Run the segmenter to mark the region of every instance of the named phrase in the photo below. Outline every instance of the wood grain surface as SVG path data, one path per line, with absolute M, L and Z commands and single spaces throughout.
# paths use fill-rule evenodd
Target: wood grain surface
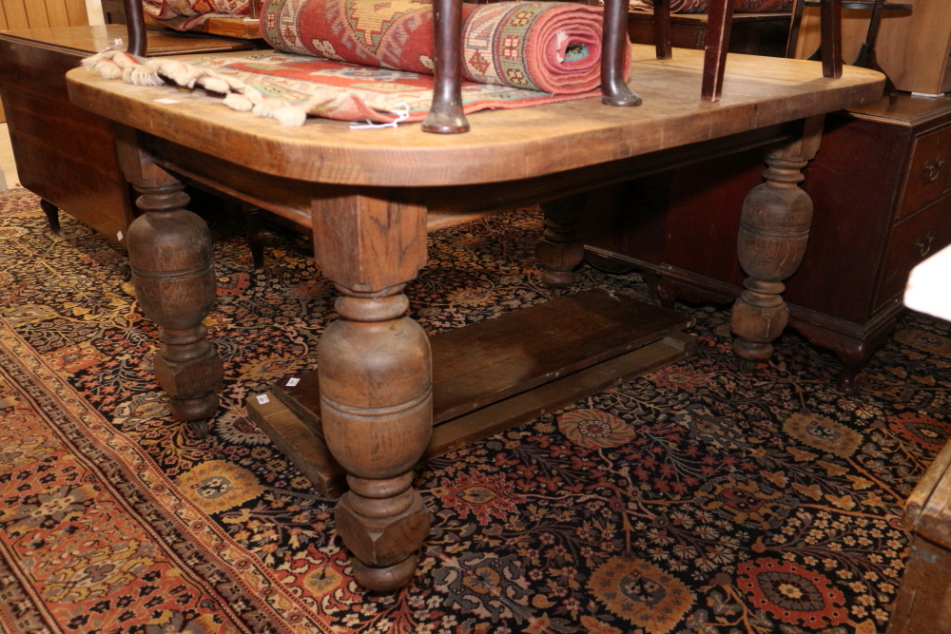
M 676 48 L 672 60 L 656 60 L 653 47 L 635 45 L 631 83 L 644 98 L 643 106 L 618 108 L 602 105 L 598 98 L 520 109 L 479 113 L 471 117 L 472 131 L 461 135 L 423 134 L 415 124 L 379 131 L 353 131 L 346 122 L 311 119 L 301 128 L 281 127 L 273 121 L 229 110 L 217 98 L 198 92 L 131 86 L 118 81 L 98 78 L 81 69 L 67 75 L 71 99 L 77 104 L 112 119 L 206 154 L 234 161 L 236 156 L 252 157 L 255 171 L 304 181 L 371 186 L 431 186 L 499 182 L 530 178 L 690 144 L 816 115 L 880 98 L 883 87 L 883 75 L 866 69 L 848 68 L 841 79 L 823 79 L 820 63 L 732 54 L 728 58 L 722 99 L 716 104 L 700 101 L 703 52 Z M 153 100 L 173 96 L 179 103 L 162 105 Z

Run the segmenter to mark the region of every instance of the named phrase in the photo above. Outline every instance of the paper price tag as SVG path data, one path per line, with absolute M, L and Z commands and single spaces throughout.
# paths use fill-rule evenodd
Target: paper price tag
M 262 404 L 266 404 L 270 401 L 269 400 L 268 396 L 264 394 L 256 395 L 256 399 L 259 404 L 264 405 Z
M 300 379 L 295 377 L 296 378 L 291 378 L 287 381 L 286 386 L 289 387 L 293 387 L 300 383 Z

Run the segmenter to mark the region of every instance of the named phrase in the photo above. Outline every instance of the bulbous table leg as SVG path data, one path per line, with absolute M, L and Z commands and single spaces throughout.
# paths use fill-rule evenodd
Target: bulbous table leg
M 563 289 L 569 288 L 575 281 L 574 269 L 579 265 L 584 256 L 584 244 L 579 240 L 577 232 L 578 217 L 585 199 L 583 195 L 576 195 L 547 202 L 541 205 L 545 218 L 543 236 L 536 245 L 536 259 L 543 268 L 542 281 L 553 289 L 553 295 L 557 297 Z
M 141 195 L 136 204 L 144 212 L 129 227 L 127 245 L 136 295 L 145 315 L 161 327 L 159 338 L 163 344 L 153 358 L 157 380 L 171 398 L 170 408 L 173 415 L 187 421 L 199 421 L 213 416 L 219 404 L 215 390 L 222 378 L 222 363 L 206 337 L 207 331 L 202 322 L 214 305 L 216 286 L 209 231 L 203 219 L 183 208 L 190 201 L 181 183 L 170 182 L 160 185 L 135 185 Z M 200 434 L 207 433 L 207 426 L 197 423 L 192 426 Z
M 419 325 L 404 315 L 409 303 L 400 286 L 377 295 L 366 295 L 344 288 L 336 306 L 341 319 L 333 323 L 321 337 L 318 361 L 323 431 L 332 454 L 348 472 L 349 491 L 342 496 L 335 510 L 336 530 L 356 557 L 353 576 L 364 586 L 377 591 L 392 591 L 406 584 L 415 572 L 417 552 L 429 532 L 430 515 L 418 493 L 412 488 L 413 468 L 422 455 L 432 432 L 431 354 L 427 337 Z
M 413 469 L 428 445 L 432 430 L 432 363 L 429 342 L 421 327 L 406 315 L 409 303 L 403 289 L 426 262 L 426 208 L 399 200 L 399 191 L 383 197 L 362 194 L 350 188 L 340 188 L 339 194 L 314 202 L 313 215 L 315 257 L 322 271 L 342 293 L 335 304 L 340 318 L 322 334 L 317 354 L 322 426 L 327 447 L 346 472 L 350 490 L 342 496 L 335 509 L 335 529 L 351 552 L 355 579 L 365 588 L 389 593 L 408 583 L 415 572 L 419 549 L 429 533 L 430 515 L 418 493 L 412 487 Z
M 769 359 L 773 351 L 772 341 L 780 335 L 788 321 L 788 309 L 781 295 L 785 288 L 783 282 L 797 270 L 805 252 L 813 210 L 812 200 L 798 185 L 804 178 L 801 171 L 815 155 L 821 135 L 822 118 L 807 120 L 802 139 L 768 152 L 766 158 L 768 168 L 764 173 L 765 182 L 752 190 L 744 201 L 739 229 L 738 250 L 740 265 L 749 276 L 744 282 L 745 289 L 734 305 L 731 324 L 735 336 L 733 349 L 747 367 L 753 362 Z

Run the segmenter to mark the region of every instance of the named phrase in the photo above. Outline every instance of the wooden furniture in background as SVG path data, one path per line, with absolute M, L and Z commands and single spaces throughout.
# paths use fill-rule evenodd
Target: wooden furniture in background
M 26 29 L 0 32 L 0 94 L 5 108 L 19 179 L 23 186 L 37 194 L 53 228 L 58 229 L 58 209 L 64 210 L 112 240 L 120 242 L 134 215 L 129 189 L 119 169 L 111 123 L 70 103 L 66 91 L 65 72 L 79 65 L 81 59 L 111 45 L 116 38 L 126 38 L 125 28 L 117 25 Z M 175 36 L 149 33 L 151 51 L 156 55 L 239 50 L 253 47 L 247 43 L 204 37 Z
M 902 578 L 898 595 L 889 622 L 887 634 L 951 634 L 951 442 L 940 452 L 906 502 L 903 523 L 913 533 L 911 549 Z
M 877 61 L 893 82 L 898 90 L 928 94 L 940 94 L 951 91 L 951 3 L 946 0 L 901 0 L 911 6 L 911 11 L 884 11 L 876 46 Z M 843 32 L 846 60 L 851 61 L 855 56 L 868 28 L 869 11 L 843 10 Z M 807 8 L 796 46 L 796 58 L 809 57 L 818 45 L 818 32 L 815 22 L 814 10 Z
M 785 40 L 790 24 L 790 13 L 745 14 L 734 14 L 728 52 L 779 57 L 784 56 Z M 672 47 L 694 49 L 704 49 L 709 17 L 705 14 L 670 14 Z M 632 11 L 629 17 L 628 32 L 633 43 L 650 44 L 655 42 L 652 12 Z
M 88 25 L 88 20 L 85 4 L 85 0 L 0 0 L 0 30 L 77 26 Z M 6 122 L 6 115 L 0 103 L 0 123 Z
M 88 19 L 84 0 L 1 0 L 0 5 L 0 30 L 39 28 L 51 28 L 88 25 Z
M 842 359 L 841 388 L 851 390 L 855 375 L 892 328 L 901 309 L 901 296 L 910 268 L 951 241 L 951 98 L 915 98 L 903 95 L 893 105 L 886 99 L 827 117 L 823 151 L 807 169 L 803 189 L 813 198 L 817 220 L 797 274 L 787 282 L 785 296 L 790 305 L 790 324 L 814 343 L 832 350 Z M 610 192 L 603 192 L 590 204 L 582 230 L 593 263 L 611 267 L 638 266 L 659 276 L 658 291 L 668 306 L 676 299 L 730 301 L 740 293 L 744 276 L 732 247 L 745 192 L 762 179 L 762 169 L 755 151 L 724 161 L 680 170 Z
M 160 325 L 163 346 L 154 358 L 158 380 L 171 398 L 171 411 L 182 420 L 201 421 L 217 413 L 221 363 L 207 340 L 202 320 L 215 302 L 215 281 L 208 232 L 198 217 L 183 210 L 188 203 L 180 177 L 203 183 L 311 228 L 317 265 L 342 294 L 335 305 L 340 318 L 323 332 L 318 350 L 320 427 L 330 453 L 347 472 L 348 490 L 334 511 L 336 530 L 353 554 L 355 579 L 366 587 L 391 592 L 411 579 L 431 522 L 422 500 L 412 487 L 414 465 L 426 451 L 433 433 L 432 356 L 423 328 L 406 316 L 409 301 L 402 290 L 427 262 L 426 230 L 471 219 L 476 212 L 501 211 L 543 201 L 548 217 L 538 259 L 559 278 L 580 260 L 583 252 L 560 201 L 596 187 L 745 148 L 766 146 L 770 180 L 750 196 L 754 207 L 774 199 L 771 218 L 755 220 L 739 248 L 752 259 L 750 291 L 734 313 L 738 353 L 753 359 L 766 355 L 784 320 L 781 282 L 801 253 L 809 223 L 796 177 L 817 149 L 822 114 L 878 98 L 885 82 L 881 73 L 848 67 L 840 79 L 825 78 L 818 64 L 766 57 L 731 56 L 724 97 L 716 108 L 698 98 L 704 67 L 703 52 L 679 49 L 669 60 L 657 60 L 653 47 L 633 46 L 633 74 L 645 102 L 638 108 L 607 108 L 597 98 L 471 115 L 477 123 L 468 135 L 426 135 L 414 124 L 372 135 L 351 130 L 346 122 L 313 120 L 294 128 L 229 110 L 203 92 L 175 92 L 177 104 L 159 103 L 169 90 L 97 78 L 80 68 L 67 73 L 70 97 L 78 105 L 116 122 L 123 172 L 141 194 L 139 205 L 144 212 L 129 229 L 128 248 L 137 297 L 145 314 Z

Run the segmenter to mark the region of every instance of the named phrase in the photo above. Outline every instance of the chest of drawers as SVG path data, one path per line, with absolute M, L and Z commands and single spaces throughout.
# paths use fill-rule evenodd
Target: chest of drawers
M 813 343 L 833 350 L 842 361 L 841 387 L 852 390 L 854 377 L 892 328 L 902 307 L 901 297 L 910 269 L 951 240 L 951 98 L 919 98 L 903 95 L 893 104 L 887 100 L 828 116 L 821 150 L 806 170 L 803 186 L 814 202 L 814 217 L 807 249 L 799 270 L 787 281 L 786 299 L 790 306 L 790 323 Z M 611 268 L 639 267 L 652 274 L 660 300 L 671 304 L 675 299 L 729 301 L 739 295 L 745 275 L 738 265 L 734 247 L 744 193 L 761 181 L 763 166 L 756 151 L 723 160 L 666 173 L 649 180 L 630 183 L 598 194 L 590 203 L 581 226 L 590 262 Z

